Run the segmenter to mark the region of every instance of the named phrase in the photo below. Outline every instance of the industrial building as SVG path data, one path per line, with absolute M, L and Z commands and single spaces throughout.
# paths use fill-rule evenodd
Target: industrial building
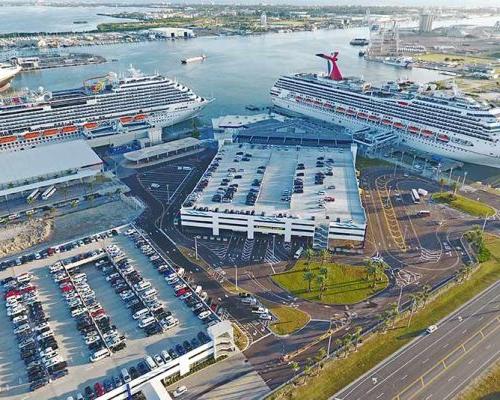
M 70 141 L 36 147 L 22 151 L 0 153 L 0 196 L 7 198 L 17 197 L 37 189 L 60 184 L 69 184 L 75 181 L 80 181 L 94 177 L 103 171 L 103 162 L 84 140 Z
M 162 159 L 162 160 L 171 159 L 180 156 L 184 156 L 190 154 L 199 150 L 201 142 L 197 139 L 192 137 L 185 138 L 163 143 L 133 151 L 124 154 L 125 159 L 135 164 L 146 163 Z
M 224 144 L 181 209 L 181 222 L 184 227 L 209 229 L 216 237 L 224 231 L 245 232 L 250 240 L 257 233 L 282 235 L 287 243 L 295 236 L 312 238 L 314 248 L 327 248 L 347 243 L 362 245 L 365 237 L 366 217 L 360 198 L 354 162 L 358 145 L 351 142 L 336 146 L 317 145 L 317 135 L 311 145 L 287 145 L 240 143 Z M 296 142 L 299 138 L 295 137 L 290 139 Z

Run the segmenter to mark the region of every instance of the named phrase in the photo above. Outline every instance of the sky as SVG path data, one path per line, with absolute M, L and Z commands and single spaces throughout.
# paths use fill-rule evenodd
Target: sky
M 201 3 L 208 4 L 212 3 L 219 4 L 287 4 L 310 5 L 351 5 L 382 6 L 386 5 L 391 6 L 421 6 L 444 7 L 474 7 L 487 6 L 500 7 L 500 0 L 407 0 L 269 0 L 265 1 L 261 0 L 240 0 L 236 1 L 232 0 L 173 0 L 169 1 L 155 0 L 102 0 L 103 3 L 126 3 L 135 4 L 158 3 Z M 101 0 L 66 0 L 67 2 L 90 3 L 97 3 Z M 45 0 L 48 2 L 51 0 Z

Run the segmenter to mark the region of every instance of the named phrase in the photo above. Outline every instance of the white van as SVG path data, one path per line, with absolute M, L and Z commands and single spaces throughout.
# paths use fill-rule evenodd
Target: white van
M 111 355 L 108 349 L 102 349 L 94 353 L 90 356 L 90 361 L 92 362 L 96 362 L 110 356 Z
M 158 367 L 156 363 L 153 359 L 152 357 L 148 356 L 145 359 L 146 364 L 147 364 L 150 369 L 151 370 L 152 370 Z
M 141 320 L 138 326 L 141 328 L 144 328 L 149 325 L 155 322 L 155 318 L 153 317 L 148 317 L 146 318 Z
M 147 308 L 144 308 L 140 310 L 133 314 L 133 319 L 137 320 L 140 319 L 141 319 L 147 315 L 149 311 Z
M 124 382 L 125 383 L 129 383 L 131 380 L 131 376 L 129 374 L 128 370 L 126 368 L 122 368 L 121 371 L 121 376 Z

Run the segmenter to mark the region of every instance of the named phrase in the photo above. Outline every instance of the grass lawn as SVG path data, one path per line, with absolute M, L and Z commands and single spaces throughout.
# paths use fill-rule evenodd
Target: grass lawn
M 278 318 L 278 321 L 274 322 L 269 325 L 270 330 L 279 335 L 284 335 L 291 334 L 300 329 L 308 323 L 310 319 L 309 315 L 300 310 L 290 307 L 268 302 L 264 302 L 265 306 Z
M 441 193 L 434 193 L 431 198 L 441 203 L 444 203 L 458 210 L 469 214 L 474 216 L 481 217 L 490 216 L 495 214 L 495 210 L 488 205 L 482 202 L 470 199 L 466 197 L 459 195 L 454 195 L 449 192 L 445 192 Z
M 466 390 L 462 394 L 457 397 L 457 400 L 484 400 L 491 399 L 491 400 L 500 398 L 500 362 L 499 362 L 482 376 L 478 379 Z
M 246 349 L 248 345 L 248 338 L 243 332 L 237 325 L 233 323 L 232 325 L 233 327 L 234 341 L 237 347 L 242 351 Z
M 367 158 L 359 155 L 356 158 L 356 169 L 361 171 L 367 168 L 374 167 L 376 167 L 391 166 L 392 164 L 384 160 Z
M 445 317 L 472 298 L 500 279 L 500 237 L 485 235 L 485 241 L 492 254 L 492 258 L 480 266 L 467 281 L 459 285 L 453 286 L 430 301 L 425 307 L 414 314 L 411 326 L 407 328 L 407 317 L 403 318 L 397 322 L 395 328 L 384 334 L 378 333 L 373 335 L 364 342 L 356 353 L 352 353 L 346 358 L 340 358 L 326 363 L 320 373 L 312 377 L 308 377 L 304 385 L 296 387 L 289 385 L 268 398 L 273 400 L 290 399 L 311 400 L 326 399 L 334 394 L 369 370 L 420 334 L 423 329 Z
M 471 63 L 480 64 L 488 64 L 495 63 L 495 59 L 484 57 L 475 57 L 460 55 L 449 54 L 433 53 L 425 54 L 415 57 L 419 60 L 433 62 L 455 62 L 459 64 Z
M 328 270 L 326 288 L 320 299 L 319 285 L 314 278 L 311 283 L 311 291 L 308 291 L 308 283 L 304 278 L 304 273 L 308 264 L 308 260 L 299 260 L 291 270 L 271 276 L 277 284 L 291 292 L 295 296 L 312 301 L 316 301 L 329 304 L 353 304 L 361 301 L 385 288 L 388 283 L 388 279 L 385 274 L 379 275 L 377 280 L 367 280 L 366 268 L 362 267 L 355 267 L 330 263 L 323 264 Z M 311 260 L 310 265 L 310 270 L 318 277 L 321 265 L 321 261 Z

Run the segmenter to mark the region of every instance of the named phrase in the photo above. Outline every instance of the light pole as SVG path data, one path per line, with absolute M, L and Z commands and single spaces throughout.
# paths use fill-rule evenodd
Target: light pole
M 333 333 L 332 328 L 332 324 L 333 320 L 334 319 L 330 318 L 329 333 L 329 337 L 327 349 L 327 354 L 326 358 L 329 358 L 330 356 L 331 342 Z
M 238 289 L 238 271 L 237 264 L 233 265 L 235 266 L 235 284 L 237 291 Z
M 272 249 L 273 259 L 275 256 L 275 235 L 271 236 L 273 237 L 273 245 Z
M 404 285 L 402 284 L 400 284 L 400 291 L 398 299 L 397 306 L 398 314 L 400 311 L 400 306 L 402 295 L 402 293 Z
M 197 261 L 198 259 L 198 253 L 197 240 L 197 236 L 194 237 L 195 247 L 195 257 Z

